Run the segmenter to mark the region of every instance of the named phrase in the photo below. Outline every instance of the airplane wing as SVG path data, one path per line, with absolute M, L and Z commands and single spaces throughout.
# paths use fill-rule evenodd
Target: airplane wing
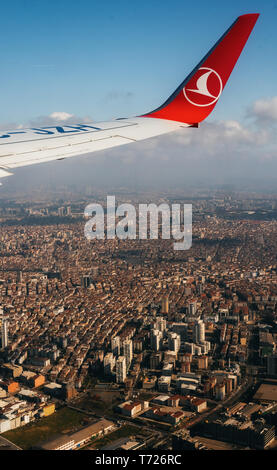
M 166 101 L 163 105 L 153 111 L 137 117 L 125 119 L 119 119 L 109 122 L 68 125 L 62 125 L 7 131 L 0 132 L 0 178 L 11 175 L 11 170 L 19 167 L 86 154 L 146 139 L 171 132 L 187 127 L 197 127 L 211 112 L 215 106 L 250 34 L 258 18 L 258 13 L 239 16 L 226 32 Z
M 116 120 L 109 122 L 59 126 L 16 130 L 11 132 L 7 131 L 0 135 L 0 177 L 4 177 L 11 174 L 9 170 L 19 167 L 86 154 L 149 138 L 176 130 L 181 127 L 185 127 L 189 125 L 176 122 L 160 120 L 152 118 L 140 118 Z

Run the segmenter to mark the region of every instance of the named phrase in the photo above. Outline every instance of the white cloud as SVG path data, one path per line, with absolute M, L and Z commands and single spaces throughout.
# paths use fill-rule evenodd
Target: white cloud
M 89 116 L 81 117 L 69 113 L 64 111 L 55 111 L 47 115 L 39 116 L 26 122 L 21 123 L 17 123 L 13 122 L 0 124 L 0 130 L 12 130 L 33 127 L 52 126 L 64 124 L 64 125 L 69 124 L 76 124 L 89 123 L 94 120 Z
M 266 99 L 262 99 L 255 101 L 248 111 L 248 115 L 262 121 L 276 121 L 277 119 L 277 96 L 276 96 Z
M 73 114 L 70 114 L 66 112 L 52 112 L 49 117 L 54 120 L 59 121 L 66 121 L 74 116 Z
M 200 158 L 204 155 L 214 157 L 219 156 L 222 161 L 228 154 L 232 153 L 234 154 L 242 151 L 249 152 L 257 151 L 258 147 L 262 152 L 263 146 L 267 145 L 276 140 L 271 129 L 251 129 L 242 125 L 237 121 L 220 121 L 216 122 L 206 122 L 200 125 L 199 129 L 194 128 L 181 130 L 176 133 L 168 135 L 167 138 L 161 137 L 160 142 L 164 142 L 167 148 L 171 146 L 179 149 L 181 145 L 194 158 Z M 158 146 L 161 145 L 158 138 L 156 144 L 156 152 Z
M 34 119 L 29 121 L 24 127 L 33 127 L 52 126 L 64 124 L 64 125 L 69 124 L 75 124 L 88 123 L 93 121 L 91 117 L 87 116 L 83 117 L 80 117 L 73 114 L 68 113 L 64 111 L 60 111 L 58 112 L 56 111 L 46 116 L 40 116 Z

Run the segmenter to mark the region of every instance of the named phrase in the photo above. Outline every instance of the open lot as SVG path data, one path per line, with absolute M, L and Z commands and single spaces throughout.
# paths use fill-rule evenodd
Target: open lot
M 65 407 L 60 409 L 50 416 L 24 426 L 2 434 L 2 436 L 6 438 L 23 449 L 26 450 L 38 444 L 39 442 L 50 439 L 55 437 L 55 435 L 68 433 L 78 429 L 83 425 L 88 423 L 88 418 L 82 413 Z
M 113 415 L 113 407 L 117 404 L 124 399 L 121 394 L 117 391 L 99 391 L 93 390 L 95 391 L 88 392 L 84 398 L 74 400 L 74 406 L 83 410 L 90 412 L 100 413 L 104 413 L 109 415 Z
M 270 402 L 277 401 L 277 384 L 274 384 L 265 383 L 261 384 L 254 396 L 254 400 L 260 401 L 263 402 Z

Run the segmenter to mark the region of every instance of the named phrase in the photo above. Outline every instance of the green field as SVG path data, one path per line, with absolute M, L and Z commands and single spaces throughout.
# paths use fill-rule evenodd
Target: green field
M 73 432 L 76 429 L 87 423 L 85 414 L 66 407 L 64 407 L 55 412 L 53 415 L 41 419 L 37 421 L 24 426 L 2 434 L 2 436 L 14 443 L 25 450 L 29 449 L 42 441 L 49 440 L 53 438 L 57 435 Z

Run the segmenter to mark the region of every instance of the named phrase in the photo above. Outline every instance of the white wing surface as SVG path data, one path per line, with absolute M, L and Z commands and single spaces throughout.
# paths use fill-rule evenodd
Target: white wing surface
M 118 120 L 108 122 L 73 125 L 53 126 L 40 128 L 22 129 L 11 131 L 6 131 L 0 134 L 0 177 L 4 177 L 10 175 L 10 170 L 19 167 L 86 154 L 150 138 L 155 136 L 174 131 L 182 127 L 188 127 L 183 123 L 144 117 Z

